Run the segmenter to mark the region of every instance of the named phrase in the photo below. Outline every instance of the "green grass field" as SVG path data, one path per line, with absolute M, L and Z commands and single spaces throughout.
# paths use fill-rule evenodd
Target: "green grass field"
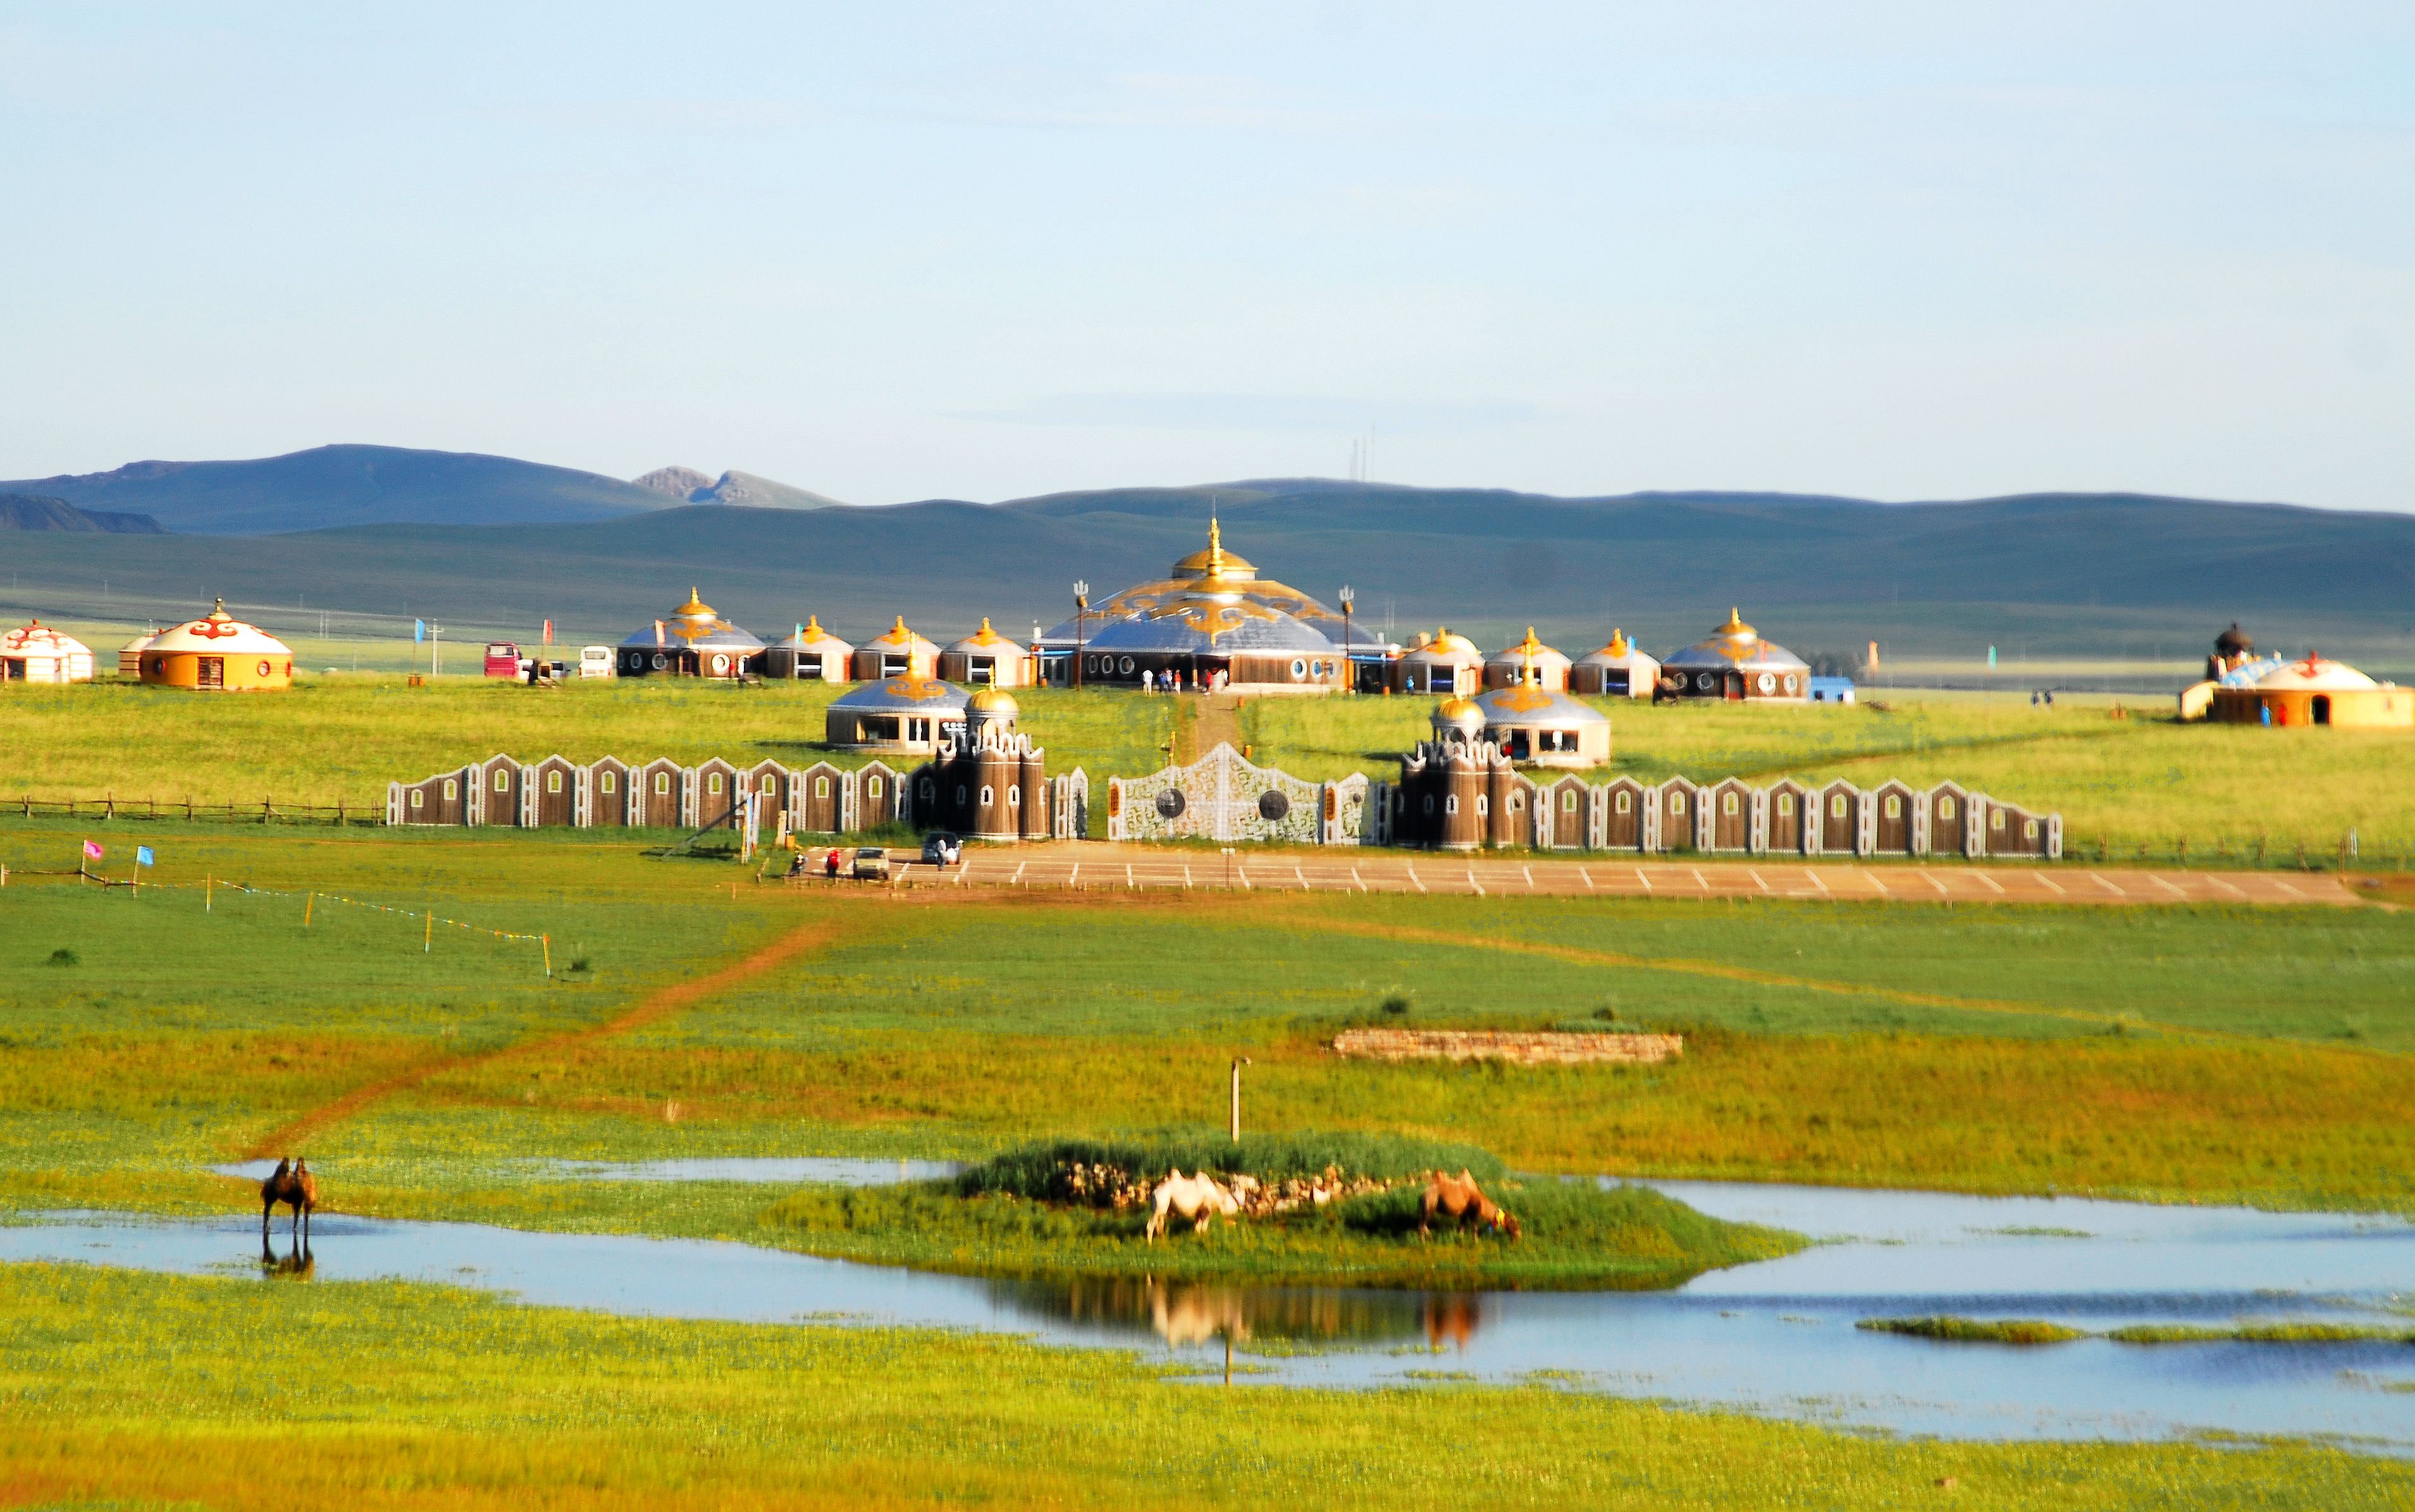
M 435 1287 L 182 1280 L 71 1267 L 0 1267 L 0 1486 L 15 1505 L 85 1507 L 244 1506 L 278 1501 L 348 1507 L 750 1508 L 974 1505 L 1765 1507 L 1785 1505 L 2090 1508 L 2112 1505 L 2337 1509 L 2402 1506 L 2415 1494 L 2415 1470 L 2400 1461 L 2304 1446 L 1904 1443 L 1568 1392 L 1546 1381 L 1521 1387 L 1282 1391 L 1181 1382 L 1170 1368 L 1124 1354 L 1048 1350 L 997 1336 L 624 1319 L 529 1308 Z
M 1248 1055 L 1243 1115 L 1251 1130 L 1402 1136 L 1481 1146 L 1522 1172 L 1680 1175 L 2415 1211 L 2411 916 L 2392 909 L 2076 908 L 1318 897 L 853 894 L 755 887 L 730 863 L 654 858 L 635 836 L 143 824 L 160 861 L 141 894 L 50 876 L 98 833 L 115 870 L 133 827 L 0 818 L 0 1210 L 256 1211 L 252 1185 L 207 1167 L 265 1151 L 308 1150 L 335 1212 L 724 1239 L 943 1268 L 1247 1278 L 1342 1273 L 1408 1282 L 1638 1283 L 1756 1253 L 1722 1226 L 1663 1212 L 1554 1211 L 1555 1186 L 1523 1177 L 1498 1193 L 1535 1220 L 1510 1279 L 1494 1240 L 1441 1239 L 1402 1269 L 1408 1247 L 1377 1229 L 1219 1230 L 1145 1255 L 1123 1229 L 1050 1208 L 929 1191 L 570 1181 L 543 1161 L 744 1154 L 979 1159 L 1038 1140 L 1220 1130 L 1230 1059 Z M 1512 1504 L 1884 1505 L 1942 1493 L 1983 1505 L 2387 1505 L 2407 1498 L 2404 1467 L 2312 1447 L 1903 1444 L 1531 1386 L 1361 1393 L 1206 1388 L 1129 1356 L 1046 1351 L 1003 1338 L 610 1320 L 409 1286 L 283 1286 L 0 1266 L 0 1487 L 31 1505 L 250 1505 L 262 1490 L 261 1445 L 307 1444 L 307 1468 L 276 1487 L 345 1505 L 625 1505 L 1312 1500 L 1370 1505 L 1473 1495 Z M 1657 1068 L 1342 1062 L 1324 1047 L 1340 1026 L 1676 1026 L 1688 1054 Z M 1409 1467 L 1436 1441 L 1477 1445 L 1449 1474 Z
M 1890 776 L 1923 785 L 1952 779 L 2023 806 L 2062 813 L 2070 855 L 2210 864 L 2293 863 L 2329 864 L 2353 830 L 2363 863 L 2402 870 L 2415 846 L 2415 789 L 2398 779 L 2415 738 L 2392 733 L 2176 725 L 2160 703 L 2117 721 L 2106 697 L 2065 697 L 2053 710 L 2033 709 L 2018 696 L 1904 692 L 1853 707 L 1781 710 L 1600 702 L 1613 721 L 1614 762 L 1599 775 L 1851 779 L 1868 786 Z M 731 686 L 612 680 L 547 691 L 450 675 L 416 689 L 393 675 L 307 676 L 287 695 L 213 698 L 103 681 L 69 688 L 15 687 L 0 699 L 0 735 L 24 756 L 0 796 L 150 802 L 335 804 L 379 815 L 388 780 L 411 780 L 490 755 L 701 758 L 859 765 L 866 758 L 821 745 L 830 685 Z M 1254 759 L 1317 781 L 1358 771 L 1396 776 L 1398 754 L 1425 734 L 1432 702 L 1421 697 L 1258 698 L 1240 711 L 1239 733 Z M 1023 691 L 1023 726 L 1046 749 L 1052 771 L 1083 766 L 1094 779 L 1156 771 L 1178 750 L 1194 701 L 1109 692 Z

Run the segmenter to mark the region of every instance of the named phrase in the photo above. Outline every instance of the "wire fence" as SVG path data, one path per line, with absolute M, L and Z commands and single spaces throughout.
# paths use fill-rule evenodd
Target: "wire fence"
M 264 795 L 260 801 L 207 802 L 190 799 L 121 798 L 112 793 L 97 798 L 37 798 L 26 794 L 0 808 L 23 817 L 45 816 L 87 817 L 102 820 L 172 820 L 271 824 L 378 825 L 383 822 L 383 803 L 352 803 L 340 798 L 333 804 L 284 801 Z
M 0 890 L 29 877 L 73 879 L 74 885 L 128 890 L 138 896 L 144 891 L 200 892 L 206 912 L 214 912 L 218 892 L 248 897 L 303 902 L 302 926 L 311 928 L 320 904 L 354 908 L 423 923 L 423 951 L 432 954 L 437 926 L 511 943 L 538 943 L 544 977 L 552 979 L 549 933 L 510 931 L 441 915 L 430 909 L 420 910 L 361 899 L 324 890 L 293 891 L 265 888 L 206 875 L 202 883 L 143 881 L 139 863 L 127 877 L 113 877 L 89 870 L 80 861 L 76 868 L 44 869 L 11 868 L 0 863 Z

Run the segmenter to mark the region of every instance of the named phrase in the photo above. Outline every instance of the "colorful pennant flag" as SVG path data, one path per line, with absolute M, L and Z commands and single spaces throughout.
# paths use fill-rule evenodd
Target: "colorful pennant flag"
M 91 860 L 98 861 L 102 859 L 104 855 L 103 847 L 98 844 L 88 840 L 82 843 L 84 856 Z
M 138 866 L 154 866 L 156 862 L 153 851 L 148 846 L 138 846 L 136 855 L 136 862 Z

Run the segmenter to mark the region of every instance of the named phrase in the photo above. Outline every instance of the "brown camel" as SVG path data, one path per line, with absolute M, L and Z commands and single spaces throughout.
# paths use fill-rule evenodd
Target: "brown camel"
M 267 1242 L 273 1208 L 280 1203 L 290 1205 L 292 1210 L 292 1236 L 307 1244 L 309 1218 L 316 1205 L 317 1189 L 314 1175 L 308 1168 L 306 1159 L 281 1159 L 273 1173 L 262 1182 L 263 1247 Z
M 1522 1235 L 1518 1220 L 1483 1194 L 1469 1171 L 1464 1168 L 1455 1178 L 1435 1171 L 1422 1195 L 1421 1237 L 1430 1235 L 1432 1220 L 1438 1211 L 1462 1228 L 1477 1224 L 1517 1239 Z

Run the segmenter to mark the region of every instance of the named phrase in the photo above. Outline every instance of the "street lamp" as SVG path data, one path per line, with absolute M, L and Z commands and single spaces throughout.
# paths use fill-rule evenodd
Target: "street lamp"
M 1249 1056 L 1240 1056 L 1232 1061 L 1231 1077 L 1230 1130 L 1231 1142 L 1238 1145 L 1240 1139 L 1240 1069 L 1252 1063 Z
M 1355 637 L 1351 626 L 1351 618 L 1355 593 L 1350 586 L 1344 585 L 1340 589 L 1339 599 L 1344 610 L 1345 624 L 1344 655 L 1345 676 L 1345 691 L 1356 692 Z
M 1077 652 L 1075 667 L 1074 685 L 1077 689 L 1084 685 L 1085 633 L 1085 621 L 1088 586 L 1086 580 L 1077 580 L 1072 584 L 1077 608 Z

